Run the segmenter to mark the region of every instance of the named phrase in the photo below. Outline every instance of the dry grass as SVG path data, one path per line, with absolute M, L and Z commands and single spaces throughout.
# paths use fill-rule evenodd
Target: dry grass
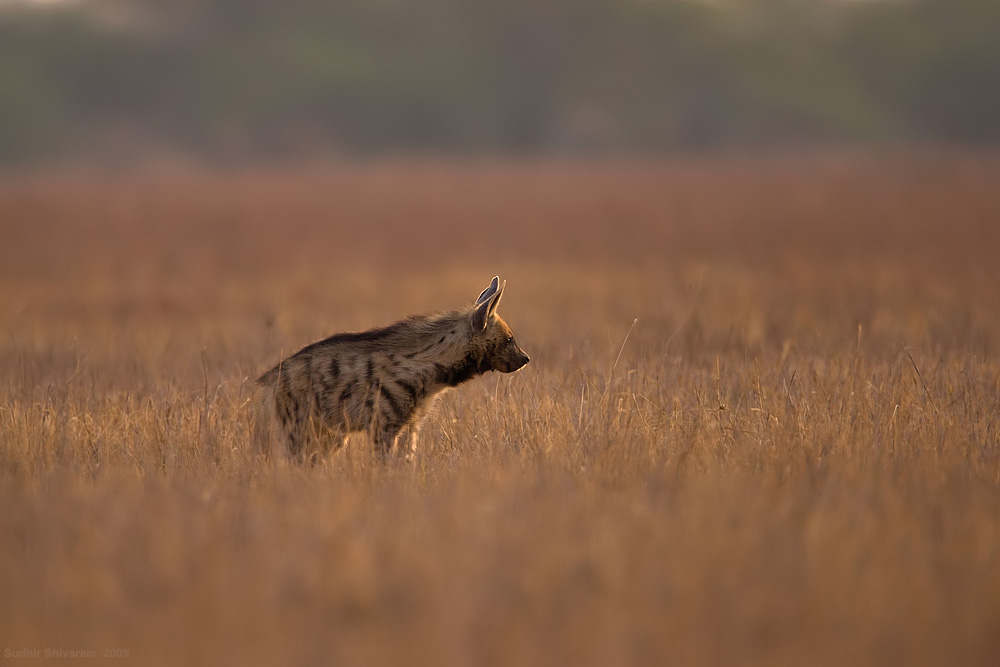
M 994 665 L 1000 660 L 1000 213 L 1000 163 L 994 157 L 938 156 L 702 160 L 652 165 L 390 165 L 227 174 L 171 171 L 115 178 L 78 174 L 7 177 L 0 191 L 0 649 L 103 649 L 124 648 L 135 664 L 527 664 Z M 251 457 L 247 432 L 248 380 L 278 357 L 328 333 L 384 323 L 406 314 L 456 306 L 474 297 L 495 272 L 510 281 L 501 311 L 534 361 L 520 375 L 477 379 L 449 396 L 427 428 L 417 463 L 378 467 L 360 440 L 315 469 L 278 468 Z

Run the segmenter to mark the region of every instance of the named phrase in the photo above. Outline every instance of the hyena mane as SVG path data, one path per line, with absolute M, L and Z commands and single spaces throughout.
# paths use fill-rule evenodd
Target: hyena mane
M 505 286 L 496 276 L 473 306 L 444 314 L 413 316 L 386 327 L 355 333 L 340 333 L 310 345 L 278 363 L 256 380 L 263 394 L 262 407 L 270 438 L 282 441 L 293 459 L 314 461 L 323 454 L 342 445 L 347 434 L 363 430 L 371 436 L 377 456 L 384 460 L 402 437 L 405 444 L 401 447 L 408 457 L 414 452 L 421 422 L 441 392 L 491 370 L 513 372 L 524 366 L 530 359 L 517 344 L 508 325 L 496 313 Z

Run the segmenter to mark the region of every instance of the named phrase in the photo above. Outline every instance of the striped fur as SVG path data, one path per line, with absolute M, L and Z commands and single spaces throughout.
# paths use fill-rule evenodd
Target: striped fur
M 495 313 L 505 286 L 496 276 L 472 307 L 443 314 L 411 317 L 383 328 L 356 333 L 341 333 L 310 345 L 277 364 L 256 381 L 265 392 L 264 403 L 276 432 L 294 459 L 315 461 L 317 457 L 341 446 L 347 433 L 362 431 L 370 433 L 378 457 L 384 460 L 404 431 L 408 431 L 404 447 L 408 457 L 415 449 L 420 423 L 440 393 L 488 371 L 515 372 L 530 360 L 514 339 L 510 327 Z

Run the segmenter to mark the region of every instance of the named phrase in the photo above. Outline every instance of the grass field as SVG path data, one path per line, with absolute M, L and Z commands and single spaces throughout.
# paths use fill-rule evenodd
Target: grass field
M 19 650 L 93 650 L 97 658 L 64 664 L 672 665 L 996 665 L 1000 653 L 1000 158 L 980 154 L 693 159 L 644 164 L 389 163 L 220 172 L 167 168 L 116 176 L 71 172 L 6 175 L 0 183 L 0 641 L 6 664 L 36 664 Z M 252 380 L 278 358 L 330 333 L 385 324 L 408 314 L 454 308 L 472 300 L 497 272 L 509 282 L 500 311 L 533 361 L 519 374 L 477 379 L 450 393 L 426 426 L 416 462 L 378 466 L 361 438 L 313 469 L 299 469 L 255 458 L 247 442 Z

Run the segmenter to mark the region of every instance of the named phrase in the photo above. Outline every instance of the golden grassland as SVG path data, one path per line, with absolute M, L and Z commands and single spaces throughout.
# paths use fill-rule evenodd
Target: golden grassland
M 692 159 L 642 164 L 389 163 L 220 172 L 172 169 L 118 175 L 78 173 L 7 175 L 0 185 L 0 649 L 96 650 L 125 649 L 131 664 L 716 665 L 993 665 L 1000 661 L 1000 164 L 995 156 L 936 155 Z M 416 462 L 378 466 L 361 438 L 313 469 L 255 458 L 248 432 L 252 380 L 282 355 L 333 332 L 384 324 L 411 313 L 453 308 L 472 300 L 496 272 L 509 281 L 501 312 L 533 360 L 520 374 L 477 379 L 450 393 L 426 427 Z

